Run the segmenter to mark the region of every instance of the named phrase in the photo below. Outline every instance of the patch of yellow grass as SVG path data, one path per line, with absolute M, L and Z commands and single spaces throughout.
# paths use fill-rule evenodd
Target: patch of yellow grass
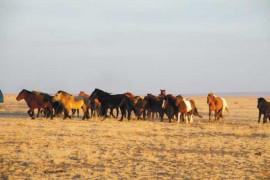
M 1 178 L 20 179 L 39 179 L 43 178 L 52 179 L 70 179 L 103 178 L 110 179 L 123 178 L 154 179 L 159 178 L 176 179 L 180 178 L 193 179 L 266 179 L 270 177 L 269 169 L 270 161 L 270 139 L 269 123 L 263 125 L 257 123 L 256 98 L 227 98 L 231 116 L 225 118 L 225 121 L 208 123 L 206 98 L 194 97 L 199 111 L 204 115 L 203 119 L 195 118 L 194 124 L 179 124 L 175 122 L 171 123 L 155 121 L 137 121 L 134 116 L 131 121 L 118 122 L 114 119 L 102 120 L 97 118 L 86 121 L 77 118 L 70 120 L 63 120 L 59 117 L 52 120 L 42 118 L 31 120 L 26 113 L 27 109 L 24 102 L 17 102 L 14 96 L 5 97 L 7 109 L 0 112 L 0 174 Z

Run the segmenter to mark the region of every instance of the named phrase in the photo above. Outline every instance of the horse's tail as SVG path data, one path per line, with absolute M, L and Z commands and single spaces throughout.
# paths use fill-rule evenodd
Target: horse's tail
M 225 109 L 227 112 L 230 117 L 230 115 L 228 107 L 225 107 Z
M 195 106 L 195 109 L 193 113 L 195 116 L 199 116 L 197 117 L 203 118 L 203 116 L 201 116 L 198 112 L 197 108 Z
M 222 112 L 223 114 L 226 110 L 229 116 L 230 114 L 228 109 L 228 105 L 225 99 L 223 98 L 221 98 L 223 104 L 222 108 Z

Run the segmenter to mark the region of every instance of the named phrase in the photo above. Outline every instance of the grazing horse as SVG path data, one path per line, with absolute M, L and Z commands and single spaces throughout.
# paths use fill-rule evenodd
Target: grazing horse
M 177 116 L 178 112 L 178 107 L 175 105 L 176 101 L 176 97 L 170 94 L 169 94 L 165 96 L 162 103 L 162 107 L 165 111 L 165 113 L 168 117 L 170 123 L 174 116 L 178 117 Z
M 226 110 L 229 115 L 229 113 L 228 106 L 226 100 L 224 98 L 216 97 L 212 92 L 208 94 L 207 99 L 207 103 L 209 106 L 209 123 L 211 120 L 211 114 L 213 110 L 215 112 L 214 116 L 215 114 L 215 121 L 219 119 L 220 118 L 222 118 L 224 120 L 223 114 L 225 110 Z
M 126 114 L 126 110 L 128 113 L 128 117 L 127 115 L 128 120 L 130 120 L 132 108 L 134 108 L 132 104 L 129 100 L 126 95 L 122 94 L 110 95 L 112 94 L 108 93 L 96 88 L 92 93 L 90 96 L 90 101 L 93 101 L 96 97 L 101 103 L 102 114 L 104 115 L 104 119 L 106 119 L 108 117 L 107 113 L 108 109 L 113 109 L 120 108 L 121 112 L 121 117 L 119 121 L 122 121 Z
M 63 91 L 58 91 L 53 98 L 53 101 L 61 101 L 62 105 L 63 104 L 65 111 L 64 116 L 64 120 L 67 117 L 71 119 L 71 115 L 70 117 L 69 112 L 73 109 L 78 109 L 82 108 L 84 113 L 83 120 L 86 118 L 88 119 L 89 118 L 88 109 L 88 105 L 86 101 L 82 98 L 75 99 L 77 98 L 74 96 Z
M 53 114 L 52 99 L 49 95 L 44 93 L 40 94 L 34 93 L 25 89 L 23 89 L 18 95 L 16 98 L 17 101 L 19 101 L 23 99 L 25 100 L 27 104 L 30 109 L 28 111 L 29 116 L 33 119 L 35 118 L 34 115 L 34 109 L 48 108 L 51 114 L 51 119 L 53 119 Z
M 259 122 L 260 124 L 261 115 L 264 115 L 263 119 L 263 123 L 266 123 L 267 121 L 267 117 L 268 117 L 270 121 L 270 102 L 267 102 L 264 98 L 260 97 L 259 99 L 258 97 L 258 103 L 257 107 L 259 110 L 258 124 Z
M 146 117 L 146 110 L 147 112 L 147 116 L 150 120 L 151 113 L 159 113 L 161 120 L 162 121 L 163 121 L 164 111 L 162 107 L 163 98 L 156 96 L 155 96 L 151 94 L 146 94 L 148 95 L 144 97 L 143 102 L 143 118 L 145 121 Z M 153 116 L 152 117 L 153 119 Z
M 203 117 L 199 114 L 195 104 L 194 100 L 190 99 L 188 100 L 184 98 L 181 96 L 177 96 L 175 102 L 175 106 L 177 106 L 178 110 L 178 124 L 180 121 L 181 114 L 183 119 L 184 116 L 187 117 L 189 118 L 185 120 L 187 124 L 190 120 L 190 123 L 193 123 L 193 115 L 197 116 L 201 118 Z

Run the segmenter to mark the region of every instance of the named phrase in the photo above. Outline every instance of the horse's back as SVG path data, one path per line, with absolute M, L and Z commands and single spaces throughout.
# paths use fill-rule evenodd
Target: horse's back
M 184 99 L 184 102 L 187 108 L 187 112 L 188 112 L 192 110 L 192 106 L 190 100 L 188 100 Z

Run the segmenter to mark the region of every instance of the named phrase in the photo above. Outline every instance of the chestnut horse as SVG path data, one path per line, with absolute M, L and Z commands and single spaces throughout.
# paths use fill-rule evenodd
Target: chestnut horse
M 193 115 L 197 116 L 201 118 L 203 117 L 199 114 L 195 104 L 194 100 L 190 99 L 186 99 L 181 96 L 177 96 L 175 102 L 175 106 L 177 106 L 178 110 L 178 123 L 181 121 L 179 120 L 187 117 L 189 118 L 185 120 L 187 124 L 188 122 L 193 123 Z M 182 117 L 182 118 L 179 117 L 183 116 Z
M 30 109 L 28 111 L 29 116 L 33 119 L 35 119 L 34 113 L 34 109 L 39 109 L 39 111 L 42 107 L 43 109 L 48 108 L 50 112 L 51 118 L 52 120 L 53 118 L 53 111 L 52 102 L 52 98 L 50 95 L 43 93 L 34 93 L 29 91 L 25 89 L 23 89 L 18 95 L 16 98 L 17 101 L 19 101 L 23 99 L 25 100 L 27 104 Z
M 270 121 L 270 102 L 267 102 L 264 98 L 260 97 L 259 99 L 258 97 L 258 103 L 257 107 L 259 110 L 258 124 L 259 122 L 260 124 L 261 115 L 264 115 L 263 119 L 263 123 L 266 123 L 267 121 L 267 117 L 268 117 Z
M 229 115 L 229 113 L 228 106 L 226 100 L 223 98 L 222 98 L 215 96 L 212 92 L 208 94 L 207 99 L 207 103 L 209 106 L 209 123 L 211 120 L 211 114 L 213 110 L 215 112 L 214 117 L 215 115 L 215 121 L 219 119 L 220 118 L 222 118 L 224 120 L 223 114 L 225 110 L 226 110 Z
M 62 105 L 63 104 L 65 111 L 64 116 L 64 120 L 67 117 L 71 119 L 71 115 L 69 115 L 70 111 L 73 109 L 78 109 L 82 108 L 84 113 L 83 120 L 86 118 L 88 119 L 89 117 L 88 110 L 88 106 L 87 102 L 83 101 L 85 100 L 83 99 L 76 100 L 74 96 L 63 91 L 58 91 L 53 98 L 53 101 L 61 101 Z
M 92 101 L 90 101 L 91 117 L 95 117 L 94 116 L 98 117 L 101 109 L 101 105 L 100 101 L 96 98 Z M 90 95 L 82 91 L 79 93 L 79 96 L 83 96 L 88 98 L 89 99 L 90 99 Z

